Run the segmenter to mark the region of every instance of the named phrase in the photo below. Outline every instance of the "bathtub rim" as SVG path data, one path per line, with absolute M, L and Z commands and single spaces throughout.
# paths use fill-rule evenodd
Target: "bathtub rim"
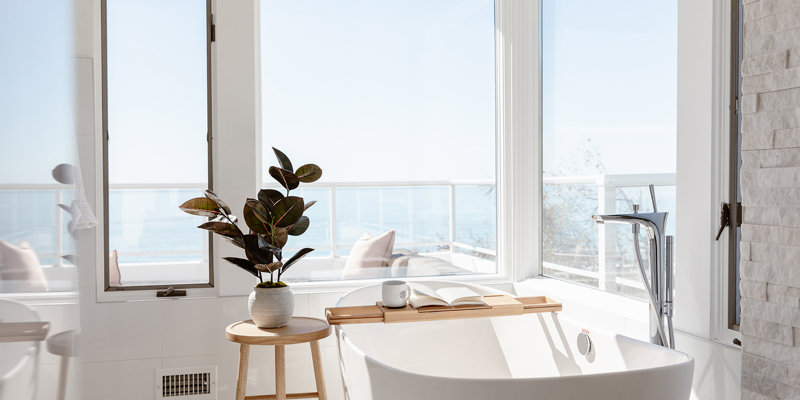
M 341 363 L 341 343 L 344 339 L 350 347 L 356 351 L 360 355 L 381 367 L 391 371 L 417 377 L 441 379 L 461 381 L 474 381 L 504 383 L 515 381 L 541 381 L 559 379 L 568 379 L 572 378 L 577 379 L 583 377 L 609 377 L 639 372 L 643 373 L 655 370 L 666 370 L 679 369 L 686 366 L 686 364 L 690 364 L 693 370 L 694 358 L 690 355 L 677 350 L 664 348 L 660 351 L 667 351 L 676 353 L 686 359 L 677 363 L 660 366 L 619 371 L 615 371 L 585 374 L 578 374 L 562 376 L 551 376 L 516 378 L 484 378 L 443 376 L 422 374 L 417 372 L 401 369 L 387 364 L 372 357 L 354 344 L 347 336 L 341 326 L 337 325 L 335 331 L 337 338 L 337 344 Z M 620 337 L 631 340 L 637 341 L 639 340 L 618 334 L 611 334 L 615 338 Z M 646 342 L 641 342 L 652 346 L 661 347 Z
M 694 358 L 690 355 L 682 351 L 660 346 L 627 336 L 615 333 L 602 329 L 595 330 L 603 332 L 615 340 L 623 340 L 657 348 L 660 351 L 667 351 L 683 358 L 680 362 L 666 365 L 628 370 L 603 372 L 588 374 L 581 374 L 561 376 L 551 376 L 520 378 L 472 378 L 434 375 L 428 375 L 402 369 L 389 365 L 376 359 L 354 344 L 348 337 L 345 326 L 336 325 L 334 330 L 337 338 L 337 348 L 339 352 L 339 358 L 341 364 L 341 346 L 342 340 L 346 340 L 348 345 L 362 356 L 377 365 L 392 371 L 412 376 L 463 381 L 473 381 L 505 383 L 513 381 L 542 381 L 547 380 L 577 378 L 590 376 L 595 377 L 609 377 L 619 375 L 665 369 L 680 369 L 690 363 L 693 372 Z M 511 294 L 498 289 L 466 282 L 455 282 L 464 286 L 487 290 L 501 294 Z M 380 287 L 382 282 L 354 289 L 341 296 L 336 303 L 336 307 L 340 306 L 341 300 L 358 291 L 373 287 Z M 440 281 L 428 279 L 424 280 L 413 280 L 421 283 L 434 281 L 432 282 L 455 283 L 448 281 Z M 552 312 L 572 322 L 578 322 L 573 318 L 563 315 L 558 312 Z M 485 318 L 505 318 L 503 317 L 481 317 Z M 340 374 L 345 374 L 340 368 Z

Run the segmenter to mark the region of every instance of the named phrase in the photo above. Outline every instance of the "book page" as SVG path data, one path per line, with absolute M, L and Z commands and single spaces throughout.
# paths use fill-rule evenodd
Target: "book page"
M 485 303 L 482 298 L 482 296 L 470 289 L 463 287 L 447 287 L 436 290 L 436 293 L 446 302 L 450 305 L 456 305 L 475 304 L 484 305 Z
M 426 285 L 415 283 L 410 283 L 412 291 L 409 301 L 414 308 L 418 308 L 433 305 L 440 305 L 445 306 L 449 305 L 446 301 L 439 297 L 436 291 Z

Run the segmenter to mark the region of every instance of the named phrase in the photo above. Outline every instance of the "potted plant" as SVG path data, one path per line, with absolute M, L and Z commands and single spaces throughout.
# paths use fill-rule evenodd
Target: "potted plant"
M 319 179 L 323 172 L 316 164 L 305 164 L 295 170 L 287 156 L 277 149 L 273 148 L 280 166 L 270 166 L 268 172 L 285 190 L 285 194 L 275 189 L 261 189 L 255 198 L 248 198 L 243 208 L 242 217 L 249 233 L 244 233 L 237 224 L 237 220 L 226 203 L 210 190 L 206 190 L 205 196 L 191 199 L 183 203 L 179 208 L 187 213 L 212 218 L 198 227 L 219 235 L 244 250 L 245 258 L 233 257 L 223 257 L 227 261 L 257 277 L 259 281 L 249 296 L 248 307 L 252 319 L 257 326 L 263 328 L 275 328 L 287 325 L 293 313 L 294 299 L 290 287 L 280 280 L 285 272 L 313 249 L 303 248 L 287 259 L 282 251 L 290 236 L 300 236 L 309 228 L 310 220 L 303 213 L 317 201 L 305 202 L 303 198 L 289 195 L 302 183 L 310 183 Z M 264 280 L 268 272 L 269 280 Z

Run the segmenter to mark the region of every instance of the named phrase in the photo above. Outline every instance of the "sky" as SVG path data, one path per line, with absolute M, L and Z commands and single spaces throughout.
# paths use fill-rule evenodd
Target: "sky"
M 662 173 L 675 172 L 677 103 L 677 2 L 661 0 L 544 0 L 542 44 L 543 62 L 543 127 L 544 169 L 546 175 L 577 174 L 597 174 L 598 170 L 577 164 L 582 147 L 597 152 L 608 173 Z M 589 138 L 591 145 L 582 145 Z
M 0 38 L 0 105 L 0 184 L 19 183 L 55 183 L 51 175 L 52 168 L 61 163 L 74 161 L 74 144 L 73 92 L 72 1 L 22 1 L 0 0 Z
M 315 162 L 323 168 L 325 181 L 339 181 L 495 180 L 495 61 L 494 2 L 490 0 L 400 1 L 351 0 L 347 1 L 300 0 L 292 2 L 265 0 L 261 2 L 262 138 L 265 165 L 275 163 L 270 147 L 274 146 L 302 162 Z

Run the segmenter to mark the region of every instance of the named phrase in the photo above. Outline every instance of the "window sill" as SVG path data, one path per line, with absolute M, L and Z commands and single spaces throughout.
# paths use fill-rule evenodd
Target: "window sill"
M 97 292 L 97 303 L 125 302 L 146 301 L 158 301 L 182 299 L 200 299 L 215 298 L 219 296 L 216 287 L 204 288 L 195 288 L 185 289 L 187 292 L 186 296 L 164 297 L 157 297 L 157 292 L 164 289 L 152 290 L 104 291 L 102 287 L 98 287 Z
M 17 301 L 29 305 L 59 305 L 78 304 L 78 291 L 65 291 L 63 292 L 40 292 L 18 293 L 0 293 L 0 299 Z

